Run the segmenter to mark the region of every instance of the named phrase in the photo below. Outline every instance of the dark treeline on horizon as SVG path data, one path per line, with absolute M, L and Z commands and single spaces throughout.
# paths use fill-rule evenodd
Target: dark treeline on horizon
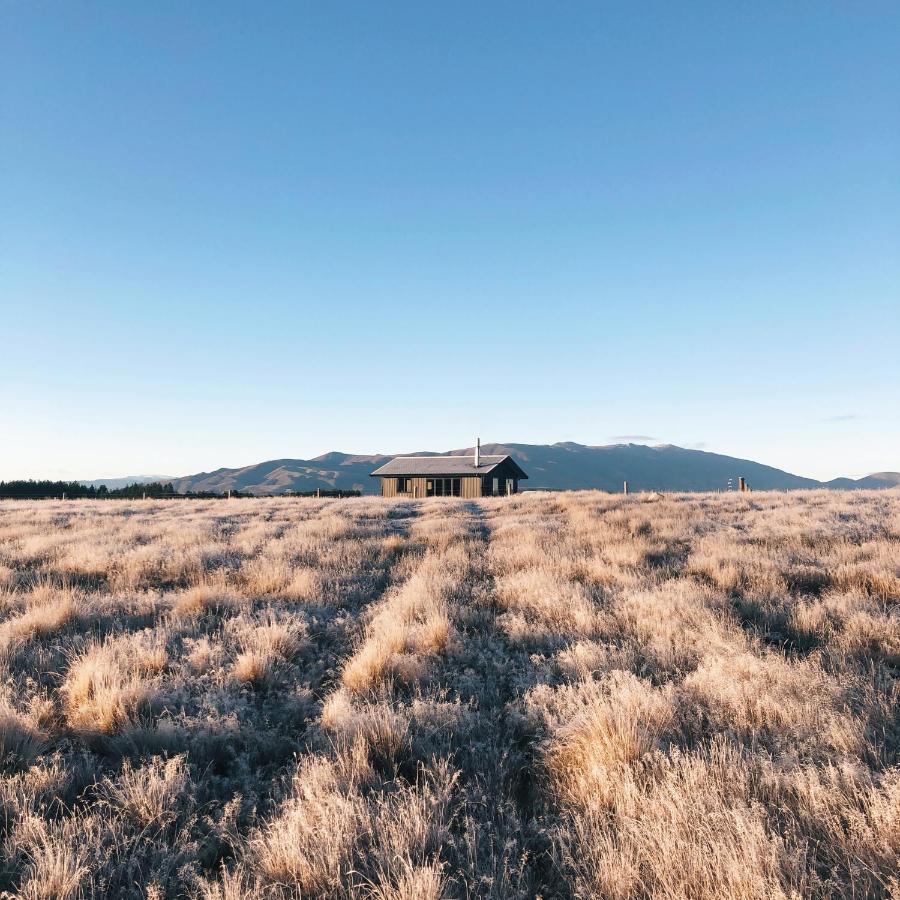
M 160 498 L 186 496 L 177 494 L 171 483 L 135 483 L 119 488 L 110 489 L 106 485 L 90 486 L 76 481 L 24 480 L 0 481 L 0 498 L 15 499 L 51 499 L 55 498 L 78 499 L 138 499 L 146 496 L 150 498 Z M 198 493 L 189 496 L 208 496 L 212 497 L 225 496 L 210 492 L 202 494 Z
M 0 481 L 0 499 L 143 499 L 189 498 L 194 499 L 247 498 L 259 495 L 234 490 L 230 492 L 201 491 L 176 492 L 172 483 L 135 483 L 119 488 L 109 489 L 106 485 L 92 486 L 73 481 L 29 480 Z M 360 496 L 361 492 L 357 490 L 322 490 L 300 492 L 286 492 L 279 496 L 336 498 Z

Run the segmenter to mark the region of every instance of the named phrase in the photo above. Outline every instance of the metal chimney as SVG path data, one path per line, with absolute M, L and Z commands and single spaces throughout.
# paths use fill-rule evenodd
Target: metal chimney
M 475 457 L 475 468 L 477 469 L 480 465 L 480 438 L 476 438 Z

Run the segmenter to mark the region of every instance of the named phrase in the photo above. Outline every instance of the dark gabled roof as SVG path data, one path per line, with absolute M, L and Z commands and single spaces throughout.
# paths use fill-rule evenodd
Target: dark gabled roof
M 517 479 L 528 479 L 527 475 L 509 455 L 497 455 L 481 454 L 479 467 L 475 468 L 473 455 L 446 456 L 418 456 L 396 457 L 372 472 L 371 476 L 445 476 L 488 475 L 503 464 L 512 469 Z

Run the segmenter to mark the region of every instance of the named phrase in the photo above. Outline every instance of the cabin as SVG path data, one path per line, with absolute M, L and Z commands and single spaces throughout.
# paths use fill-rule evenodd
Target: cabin
M 528 478 L 527 474 L 509 455 L 481 454 L 479 440 L 473 455 L 439 456 L 402 456 L 394 458 L 371 473 L 371 477 L 379 477 L 382 497 L 423 498 L 437 496 L 450 496 L 466 498 L 476 498 L 488 496 L 502 496 L 517 493 L 520 481 Z

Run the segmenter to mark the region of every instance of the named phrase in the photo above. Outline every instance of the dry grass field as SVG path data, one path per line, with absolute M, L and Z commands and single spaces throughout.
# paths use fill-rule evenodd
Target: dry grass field
M 366 897 L 400 900 L 490 897 L 681 898 L 900 897 L 900 493 L 615 496 L 586 492 L 479 501 L 290 500 L 0 503 L 0 733 L 2 829 L 0 892 L 22 898 L 237 898 Z

